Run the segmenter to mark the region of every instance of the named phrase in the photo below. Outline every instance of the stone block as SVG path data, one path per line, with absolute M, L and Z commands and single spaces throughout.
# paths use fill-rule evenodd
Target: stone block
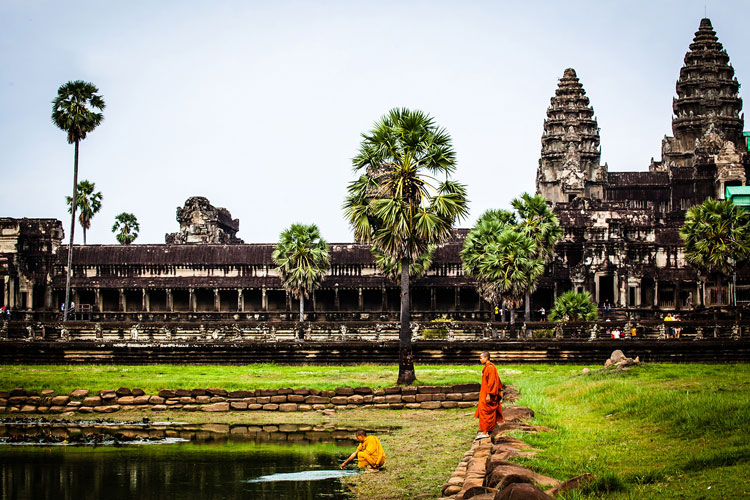
M 183 411 L 197 411 L 201 408 L 200 407 L 199 405 L 191 404 L 185 404 L 187 405 L 183 405 L 181 409 Z
M 330 398 L 336 396 L 336 395 L 335 391 L 327 390 L 322 390 L 319 395 L 323 397 L 327 397 Z
M 226 390 L 225 389 L 217 388 L 208 388 L 207 391 L 209 395 L 214 396 L 226 397 L 228 394 Z
M 196 402 L 195 398 L 188 396 L 181 396 L 183 397 L 179 397 L 179 402 L 182 404 L 191 404 Z
M 416 395 L 402 395 L 402 401 L 405 403 L 412 403 L 416 401 Z
M 326 397 L 312 395 L 305 398 L 305 403 L 308 404 L 325 404 L 330 403 L 330 398 Z
M 277 389 L 277 395 L 286 395 L 293 394 L 294 392 L 294 390 L 290 388 L 279 388 L 281 389 Z
M 85 389 L 77 389 L 73 391 L 72 391 L 70 395 L 72 397 L 77 398 L 81 398 L 86 396 L 89 394 L 89 390 Z
M 247 397 L 249 398 L 244 398 L 243 401 L 249 404 L 253 404 L 257 403 L 257 398 L 255 397 Z
M 390 408 L 389 404 L 385 403 L 381 404 L 376 404 L 373 406 L 377 409 L 388 409 Z
M 1 398 L 0 396 L 0 406 L 7 406 L 8 403 L 7 398 Z
M 97 406 L 101 404 L 101 400 L 99 396 L 90 396 L 92 397 L 87 397 L 83 400 L 82 405 L 85 406 L 90 407 Z
M 24 405 L 20 408 L 21 413 L 35 413 L 37 410 L 37 406 L 35 405 Z
M 148 404 L 151 396 L 147 395 L 143 394 L 145 395 L 134 396 L 133 404 L 140 405 L 144 404 Z
M 354 394 L 354 389 L 349 387 L 340 387 L 335 389 L 335 392 L 336 396 L 350 396 Z
M 420 407 L 421 403 L 406 403 L 405 406 L 408 409 L 420 409 Z
M 373 390 L 373 395 L 376 396 L 384 396 L 385 394 L 385 390 L 383 389 L 376 389 L 378 390 Z
M 434 394 L 438 393 L 445 392 L 445 388 L 441 386 L 419 386 L 417 392 L 420 394 Z
M 192 391 L 187 389 L 177 389 L 175 392 L 175 396 L 179 398 L 180 397 L 192 397 Z
M 63 406 L 67 404 L 70 400 L 70 397 L 66 395 L 60 395 L 52 398 L 50 402 L 52 407 L 53 406 Z
M 149 399 L 149 403 L 151 404 L 155 404 L 159 405 L 164 404 L 165 400 L 165 399 L 160 396 L 151 396 Z
M 179 398 L 175 398 L 166 399 L 165 404 L 169 406 L 171 405 L 175 405 L 180 403 Z
M 93 407 L 83 406 L 81 406 L 77 408 L 77 410 L 79 413 L 83 413 L 85 414 L 94 412 L 93 411 Z
M 313 404 L 312 406 L 313 410 L 319 411 L 323 410 L 327 408 L 327 405 L 325 404 Z
M 370 394 L 371 395 L 364 395 L 363 398 L 363 402 L 364 404 L 368 404 L 373 402 L 374 396 Z
M 299 406 L 295 403 L 284 403 L 279 405 L 278 410 L 278 411 L 283 412 L 292 412 L 297 411 L 298 407 Z
M 210 398 L 210 402 L 213 403 L 224 402 L 225 400 L 225 398 L 221 396 L 213 396 Z
M 231 402 L 229 407 L 233 410 L 242 411 L 247 410 L 248 406 L 249 405 L 245 402 Z
M 28 396 L 26 399 L 26 403 L 31 405 L 35 405 L 38 406 L 41 402 L 41 397 L 37 396 Z
M 381 404 L 385 403 L 385 396 L 374 396 L 373 398 L 373 402 L 376 404 Z
M 469 383 L 467 384 L 458 384 L 451 386 L 448 392 L 457 393 L 465 393 L 480 392 L 481 383 Z
M 355 394 L 364 395 L 372 394 L 373 392 L 371 388 L 369 387 L 364 386 L 362 387 L 358 387 L 354 388 L 354 392 Z
M 24 396 L 12 396 L 7 400 L 7 404 L 11 406 L 15 406 L 20 405 L 26 402 L 28 397 Z
M 385 403 L 390 403 L 388 404 L 395 403 L 401 403 L 402 401 L 401 397 L 402 398 L 401 394 L 389 394 L 384 397 Z
M 122 396 L 117 399 L 117 404 L 122 405 L 130 405 L 134 404 L 135 397 L 131 396 Z
M 166 405 L 161 404 L 151 405 L 151 411 L 164 411 L 167 409 Z
M 287 396 L 285 395 L 277 395 L 275 396 L 271 396 L 270 398 L 270 402 L 273 403 L 283 403 L 287 402 Z
M 364 399 L 362 395 L 358 394 L 354 394 L 356 395 L 348 396 L 347 400 L 349 404 L 360 405 L 362 404 Z
M 44 397 L 47 397 L 51 396 L 55 394 L 55 391 L 51 389 L 43 389 L 40 394 L 40 395 Z
M 205 404 L 210 402 L 210 396 L 206 395 L 199 395 L 194 397 L 197 403 L 201 404 Z
M 133 396 L 137 397 L 145 395 L 145 393 L 142 389 L 138 388 L 136 388 L 131 391 L 131 392 Z
M 26 396 L 27 392 L 22 388 L 13 388 L 9 393 L 9 397 Z
M 201 407 L 201 411 L 210 412 L 224 412 L 229 411 L 229 402 L 218 402 L 216 403 L 204 405 Z
M 298 404 L 298 406 L 297 410 L 300 411 L 311 411 L 313 410 L 313 406 L 308 404 Z
M 118 397 L 130 396 L 132 395 L 132 391 L 128 388 L 124 387 L 119 387 L 115 392 Z
M 458 402 L 454 401 L 442 401 L 441 403 L 441 407 L 444 408 L 448 409 L 457 408 L 458 406 Z
M 254 397 L 255 395 L 255 391 L 243 390 L 236 390 L 228 393 L 228 396 L 232 398 L 243 398 Z
M 458 409 L 459 408 L 470 408 L 476 406 L 477 402 L 463 401 L 459 401 L 461 402 L 457 402 Z
M 270 403 L 270 396 L 261 396 L 256 398 L 258 404 L 266 404 Z
M 402 409 L 404 408 L 404 404 L 402 403 L 390 403 L 389 406 L 390 409 Z
M 50 413 L 60 413 L 65 410 L 63 406 L 51 406 L 49 410 Z M 0 409 L 0 412 L 4 411 L 4 409 Z
M 279 405 L 274 403 L 269 403 L 262 406 L 262 410 L 267 411 L 276 411 L 279 409 Z
M 263 396 L 268 397 L 277 395 L 277 390 L 273 389 L 258 389 L 260 390 L 256 390 L 256 396 Z
M 118 405 L 104 405 L 100 406 L 94 407 L 94 411 L 100 413 L 110 413 L 118 411 L 121 407 Z
M 385 394 L 388 395 L 397 394 L 401 394 L 402 387 L 398 386 L 391 386 L 385 388 Z
M 451 401 L 462 401 L 463 399 L 463 394 L 461 393 L 447 393 L 446 396 L 446 400 Z
M 176 397 L 176 394 L 174 390 L 168 389 L 163 389 L 158 392 L 158 396 L 166 400 L 169 399 Z
M 441 402 L 437 401 L 427 401 L 420 403 L 420 408 L 423 409 L 427 409 L 431 410 L 438 409 L 441 407 Z
M 468 393 L 464 393 L 463 396 L 463 400 L 466 401 L 478 401 L 479 396 L 480 392 L 472 392 Z
M 416 402 L 420 402 L 432 401 L 433 399 L 433 394 L 425 394 L 419 393 L 414 396 Z
M 191 390 L 191 394 L 193 397 L 202 396 L 210 396 L 207 389 L 197 388 Z
M 305 388 L 298 388 L 300 389 L 295 389 L 293 392 L 294 395 L 298 395 L 305 396 L 310 395 L 310 390 Z
M 433 397 L 433 401 L 444 401 L 447 399 L 445 393 L 436 393 L 432 394 Z
M 262 409 L 263 405 L 256 403 L 248 403 L 247 409 L 256 411 Z
M 305 395 L 291 394 L 287 396 L 286 396 L 288 401 L 294 403 L 301 403 L 305 401 Z
M 347 404 L 348 400 L 349 399 L 345 396 L 336 396 L 332 398 L 331 398 L 330 402 L 335 405 L 343 405 Z
M 418 389 L 417 387 L 413 386 L 405 386 L 401 388 L 401 392 L 402 394 L 413 395 L 417 393 Z

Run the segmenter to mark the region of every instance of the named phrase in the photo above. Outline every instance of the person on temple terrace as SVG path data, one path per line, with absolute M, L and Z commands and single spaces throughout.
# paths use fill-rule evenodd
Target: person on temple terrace
M 355 436 L 359 444 L 355 452 L 343 462 L 340 467 L 342 469 L 349 463 L 356 458 L 358 459 L 358 467 L 365 469 L 365 472 L 377 472 L 383 468 L 385 461 L 385 454 L 379 439 L 375 436 L 368 436 L 365 430 L 360 429 L 356 431 Z
M 480 354 L 480 361 L 483 366 L 482 373 L 480 394 L 477 408 L 474 416 L 479 419 L 479 433 L 474 440 L 488 438 L 490 434 L 495 428 L 498 422 L 502 422 L 503 418 L 501 405 L 502 399 L 502 384 L 497 370 L 495 366 L 490 360 L 490 353 L 486 351 Z

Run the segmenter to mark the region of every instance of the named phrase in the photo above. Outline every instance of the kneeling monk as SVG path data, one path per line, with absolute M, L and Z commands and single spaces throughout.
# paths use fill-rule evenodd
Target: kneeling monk
M 368 436 L 365 430 L 360 429 L 356 431 L 356 438 L 359 444 L 355 452 L 342 463 L 340 467 L 342 469 L 350 462 L 356 458 L 358 459 L 358 466 L 361 468 L 368 468 L 368 472 L 380 469 L 385 464 L 385 453 L 378 438 L 374 436 Z
M 502 398 L 502 384 L 495 366 L 490 360 L 490 353 L 485 351 L 480 354 L 480 361 L 483 365 L 480 394 L 477 409 L 475 413 L 475 417 L 479 418 L 479 433 L 475 439 L 487 438 L 496 426 L 497 422 L 503 421 L 501 404 Z

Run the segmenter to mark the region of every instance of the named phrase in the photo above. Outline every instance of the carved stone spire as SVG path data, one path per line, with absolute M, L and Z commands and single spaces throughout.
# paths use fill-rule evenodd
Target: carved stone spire
M 693 153 L 696 140 L 702 138 L 711 126 L 726 140 L 730 141 L 740 150 L 743 146 L 743 118 L 740 114 L 742 107 L 742 100 L 738 97 L 739 84 L 734 74 L 734 69 L 729 63 L 729 56 L 718 39 L 709 19 L 703 18 L 684 60 L 676 86 L 677 97 L 673 102 L 674 115 L 672 125 L 675 140 L 672 149 L 679 153 Z
M 602 186 L 606 169 L 600 165 L 600 139 L 598 125 L 592 108 L 574 69 L 569 68 L 564 71 L 547 112 L 542 139 L 542 147 L 537 176 L 537 192 L 553 203 L 567 202 L 575 197 L 602 198 L 603 194 Z

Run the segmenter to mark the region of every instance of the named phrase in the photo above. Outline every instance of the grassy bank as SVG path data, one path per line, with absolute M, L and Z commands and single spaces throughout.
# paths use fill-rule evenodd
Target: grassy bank
M 746 435 L 750 428 L 750 365 L 648 365 L 625 371 L 579 375 L 581 366 L 521 365 L 501 369 L 503 381 L 521 389 L 520 403 L 536 410 L 536 423 L 553 428 L 553 432 L 518 436 L 541 450 L 536 458 L 522 461 L 535 470 L 562 480 L 589 471 L 600 477 L 587 491 L 568 494 L 567 500 L 584 498 L 627 499 L 633 498 L 702 499 L 740 498 L 750 496 L 745 474 L 750 458 Z M 333 422 L 341 425 L 371 427 L 398 425 L 399 429 L 380 436 L 388 456 L 387 471 L 348 479 L 361 498 L 391 499 L 439 496 L 440 486 L 447 479 L 474 436 L 476 422 L 470 410 L 430 411 L 403 411 L 360 409 L 325 416 L 315 413 L 293 414 L 244 413 L 214 414 L 174 413 L 171 417 L 179 420 L 256 423 L 304 423 Z M 2 367 L 0 387 L 23 386 L 32 390 L 50 387 L 63 391 L 81 387 L 93 389 L 127 386 L 151 390 L 166 387 L 224 387 L 228 389 L 263 387 L 300 387 L 333 388 L 341 385 L 382 387 L 393 383 L 397 368 L 369 365 L 358 367 L 293 367 L 269 365 L 254 365 L 242 367 Z M 427 384 L 448 384 L 478 381 L 479 366 L 417 367 L 419 382 Z M 123 418 L 131 414 L 121 413 L 110 417 Z

